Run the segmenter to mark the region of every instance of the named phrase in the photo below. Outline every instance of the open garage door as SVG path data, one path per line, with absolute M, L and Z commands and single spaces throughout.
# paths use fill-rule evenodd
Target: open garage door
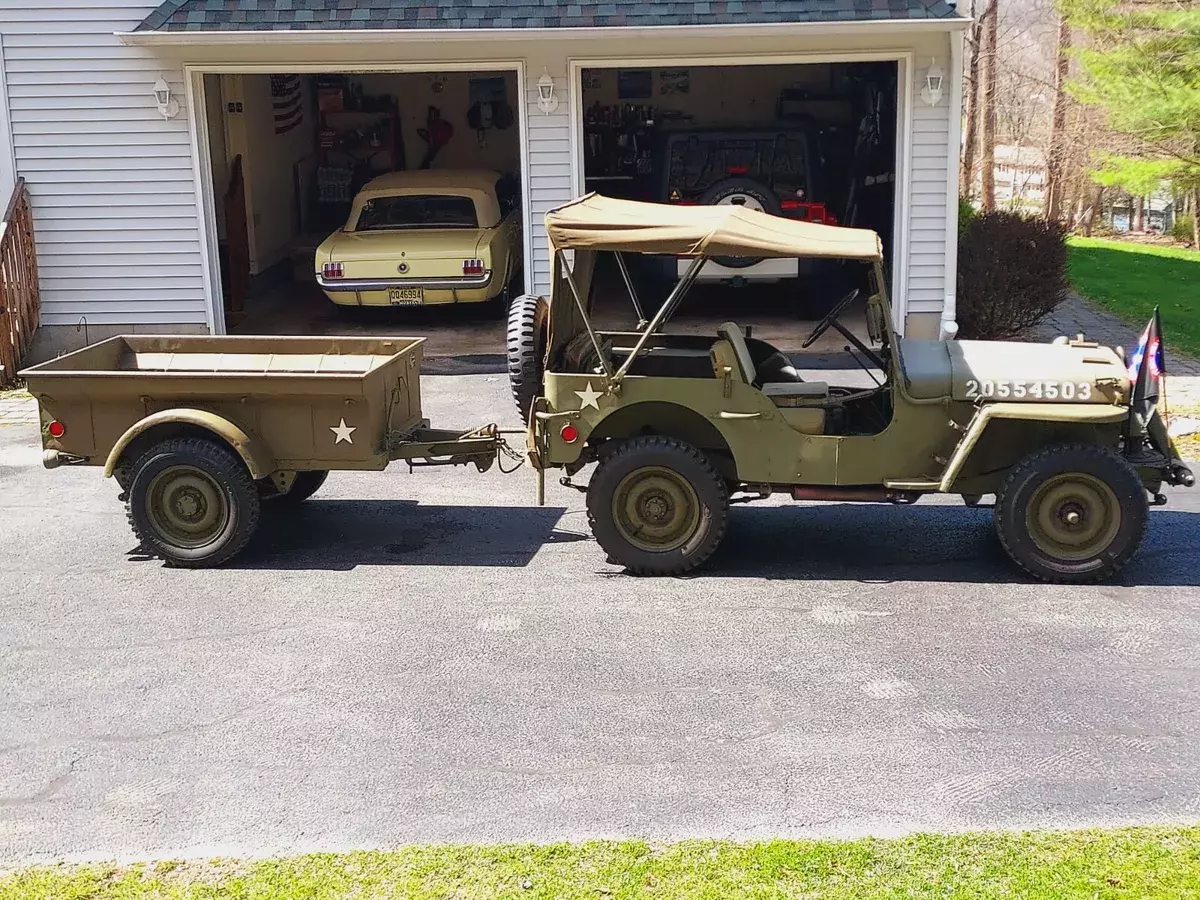
M 587 67 L 580 74 L 583 181 L 585 189 L 610 196 L 683 205 L 738 204 L 794 219 L 871 228 L 880 234 L 890 262 L 895 227 L 898 63 L 860 62 L 624 68 Z M 806 331 L 800 323 L 820 318 L 853 284 L 858 268 L 799 260 L 716 259 L 703 268 L 694 301 L 681 314 L 679 325 L 694 317 L 702 330 L 737 309 L 771 331 L 774 338 L 791 348 Z M 636 274 L 637 287 L 649 307 L 660 301 L 685 262 L 673 259 L 645 258 Z
M 443 320 L 474 319 L 492 326 L 494 350 L 503 344 L 504 300 L 525 290 L 526 225 L 523 219 L 521 108 L 518 71 L 497 71 L 235 74 L 205 75 L 206 118 L 221 272 L 221 290 L 227 330 L 238 333 L 279 334 L 435 330 Z

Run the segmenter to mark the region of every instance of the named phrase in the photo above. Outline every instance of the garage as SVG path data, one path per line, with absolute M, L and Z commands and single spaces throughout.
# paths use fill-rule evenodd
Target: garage
M 736 204 L 796 220 L 870 228 L 880 233 L 890 265 L 895 238 L 899 63 L 893 60 L 798 63 L 660 64 L 655 66 L 581 65 L 578 72 L 582 189 L 615 197 L 681 205 Z M 822 317 L 847 292 L 859 287 L 856 268 L 803 260 L 721 259 L 710 260 L 702 269 L 691 299 L 674 320 L 675 327 L 709 330 L 736 309 L 793 350 L 808 331 L 803 324 Z M 688 264 L 686 259 L 644 258 L 629 271 L 642 305 L 656 309 Z M 596 276 L 616 285 L 597 294 L 610 300 L 605 311 L 614 326 L 630 316 L 630 304 L 617 302 L 627 292 L 616 266 Z
M 375 331 L 429 324 L 471 326 L 502 319 L 505 300 L 525 291 L 526 253 L 518 70 L 513 69 L 436 72 L 253 72 L 203 75 L 220 288 L 226 328 L 233 333 L 285 334 Z

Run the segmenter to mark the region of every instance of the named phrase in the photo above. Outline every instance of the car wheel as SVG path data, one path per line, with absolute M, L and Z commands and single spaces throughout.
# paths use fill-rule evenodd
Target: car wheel
M 241 459 L 224 445 L 206 439 L 186 438 L 167 440 L 147 450 L 133 466 L 128 505 L 129 522 L 144 549 L 175 567 L 206 568 L 223 564 L 243 549 L 257 526 L 260 510 L 258 489 Z
M 700 198 L 701 205 L 735 205 L 764 212 L 773 215 L 779 215 L 781 211 L 780 202 L 771 189 L 751 178 L 735 177 L 718 182 L 708 189 Z M 761 261 L 761 258 L 714 256 L 715 262 L 728 268 L 747 268 Z
M 327 480 L 329 474 L 328 470 L 308 470 L 297 472 L 291 486 L 287 491 L 282 493 L 265 491 L 260 488 L 259 494 L 261 502 L 275 506 L 293 505 L 302 502 L 315 494 Z
M 515 403 L 524 422 L 530 414 L 534 400 L 541 392 L 548 342 L 548 305 L 544 298 L 526 294 L 515 299 L 509 308 L 507 338 L 507 357 L 510 385 Z
M 705 455 L 690 445 L 669 437 L 647 436 L 622 442 L 603 455 L 590 481 L 587 496 L 588 517 L 594 535 L 611 560 L 637 575 L 680 575 L 705 563 L 721 542 L 727 530 L 729 505 L 726 484 Z
M 1010 471 L 998 494 L 994 514 L 997 533 L 1006 552 L 1020 566 L 1040 580 L 1059 583 L 1092 583 L 1115 575 L 1137 551 L 1144 537 L 1148 520 L 1148 503 L 1145 489 L 1135 470 L 1114 451 L 1088 443 L 1050 446 L 1025 458 Z

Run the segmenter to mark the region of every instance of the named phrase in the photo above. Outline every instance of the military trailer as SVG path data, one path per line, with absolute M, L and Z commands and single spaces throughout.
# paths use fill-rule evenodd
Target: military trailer
M 424 338 L 127 336 L 111 338 L 21 373 L 40 405 L 45 466 L 78 465 L 100 466 L 119 483 L 133 530 L 146 550 L 176 566 L 207 567 L 227 561 L 246 545 L 258 524 L 261 504 L 297 503 L 317 492 L 331 470 L 381 470 L 396 459 L 415 465 L 472 465 L 485 472 L 501 454 L 504 442 L 495 426 L 467 431 L 433 429 L 421 414 L 420 374 Z
M 739 206 L 675 207 L 588 196 L 548 213 L 546 223 L 555 259 L 551 298 L 519 297 L 509 324 L 510 374 L 517 406 L 527 418 L 529 452 L 536 470 L 563 469 L 565 485 L 588 464 L 596 464 L 585 487 L 589 519 L 597 540 L 612 560 L 639 574 L 668 575 L 691 571 L 710 557 L 726 533 L 730 505 L 783 493 L 799 500 L 909 504 L 928 494 L 957 494 L 972 506 L 993 494 L 996 531 L 1011 559 L 1036 577 L 1050 581 L 1081 582 L 1109 578 L 1135 554 L 1147 526 L 1148 506 L 1165 502 L 1162 484 L 1193 485 L 1193 473 L 1178 459 L 1156 412 L 1134 409 L 1125 361 L 1115 349 L 1065 337 L 1048 344 L 898 338 L 893 327 L 879 238 L 872 231 L 791 221 Z M 802 379 L 793 360 L 737 322 L 724 323 L 711 335 L 675 334 L 665 329 L 706 260 L 721 257 L 836 259 L 865 270 L 867 341 L 838 321 L 860 296 L 857 289 L 846 294 L 803 342 L 806 349 L 832 327 L 877 381 L 865 388 Z M 597 254 L 615 253 L 639 326 L 628 333 L 597 330 L 592 320 Z M 665 254 L 691 260 L 672 294 L 651 317 L 640 304 L 624 258 L 629 253 Z

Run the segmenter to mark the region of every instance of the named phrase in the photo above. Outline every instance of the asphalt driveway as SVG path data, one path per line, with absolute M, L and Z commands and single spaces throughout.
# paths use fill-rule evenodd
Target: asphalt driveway
M 553 486 L 545 508 L 535 507 L 533 476 L 450 470 L 333 476 L 318 497 L 290 515 L 269 515 L 248 552 L 227 569 L 176 572 L 136 556 L 116 487 L 93 470 L 43 471 L 32 425 L 0 428 L 0 863 L 48 857 L 249 854 L 432 841 L 535 840 L 628 835 L 655 837 L 890 833 L 911 830 L 1196 820 L 1200 814 L 1200 492 L 1172 491 L 1170 507 L 1154 511 L 1147 545 L 1117 585 L 1077 589 L 1030 584 L 1000 557 L 986 511 L 926 502 L 914 508 L 780 503 L 735 509 L 729 540 L 708 571 L 689 579 L 637 580 L 618 573 L 587 534 L 581 495 Z M 426 408 L 437 423 L 475 425 L 508 408 L 504 381 L 493 375 L 425 378 Z

